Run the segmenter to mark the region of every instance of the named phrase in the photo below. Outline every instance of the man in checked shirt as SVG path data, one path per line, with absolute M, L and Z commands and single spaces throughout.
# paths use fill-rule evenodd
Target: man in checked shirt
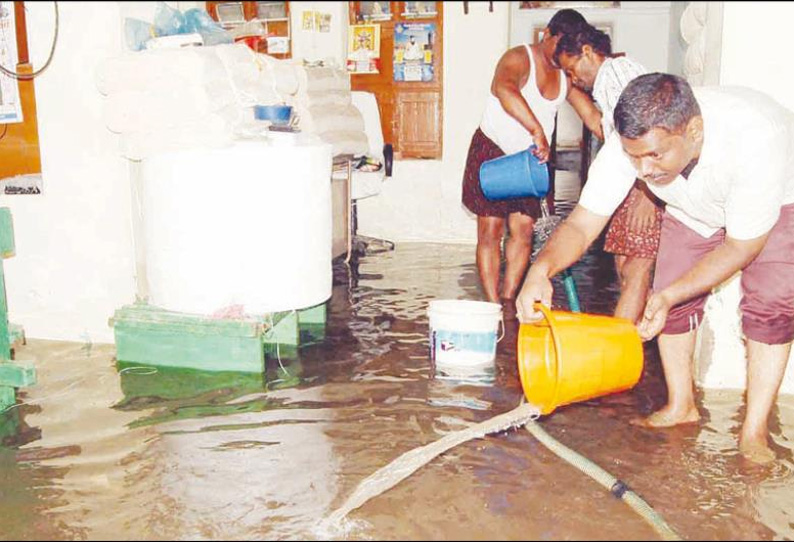
M 662 211 L 660 203 L 639 180 L 613 216 L 607 231 L 604 247 L 605 251 L 615 254 L 615 262 L 620 284 L 620 295 L 614 315 L 637 323 L 642 314 L 651 284 L 651 278 L 659 245 Z M 592 96 L 602 112 L 602 125 L 604 140 L 614 132 L 613 112 L 619 97 L 626 85 L 637 76 L 648 73 L 643 66 L 626 56 L 612 57 L 611 40 L 605 33 L 588 24 L 581 27 L 578 32 L 564 35 L 560 38 L 555 51 L 554 59 L 570 78 L 573 84 L 587 92 L 592 92 Z

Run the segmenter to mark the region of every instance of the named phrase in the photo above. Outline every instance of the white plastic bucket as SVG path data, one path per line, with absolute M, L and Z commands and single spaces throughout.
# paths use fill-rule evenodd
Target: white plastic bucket
M 487 302 L 464 300 L 437 300 L 431 302 L 428 309 L 430 332 L 430 349 L 431 359 L 441 365 L 476 366 L 492 362 L 495 358 L 497 342 L 502 338 L 497 336 L 502 319 L 502 308 L 500 304 Z

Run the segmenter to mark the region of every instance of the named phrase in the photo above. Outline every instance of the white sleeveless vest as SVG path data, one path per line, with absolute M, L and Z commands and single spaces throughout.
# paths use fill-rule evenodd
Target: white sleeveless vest
M 526 149 L 534 143 L 531 135 L 521 124 L 503 109 L 498 99 L 493 94 L 489 94 L 480 127 L 484 134 L 496 144 L 505 154 L 512 154 Z M 530 63 L 530 72 L 525 86 L 521 89 L 521 93 L 543 129 L 547 139 L 550 143 L 555 124 L 555 115 L 560 105 L 565 101 L 567 94 L 567 80 L 565 75 L 560 69 L 560 92 L 554 100 L 549 100 L 543 97 L 537 85 L 537 79 L 534 56 L 529 45 L 525 44 Z

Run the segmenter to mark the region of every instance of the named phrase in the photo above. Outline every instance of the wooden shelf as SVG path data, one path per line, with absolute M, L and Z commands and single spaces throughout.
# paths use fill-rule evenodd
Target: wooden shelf
M 291 58 L 292 47 L 291 38 L 290 11 L 289 2 L 266 2 L 248 1 L 236 2 L 206 1 L 207 12 L 226 29 L 233 29 L 247 22 L 256 22 L 262 24 L 266 28 L 268 37 L 286 37 L 289 41 L 289 51 L 285 53 L 268 53 L 266 39 L 256 52 L 268 54 L 277 58 Z M 242 8 L 244 19 L 232 21 L 219 21 L 218 8 L 225 5 L 236 5 Z M 260 18 L 258 8 L 259 3 L 275 5 L 283 3 L 285 16 L 272 18 Z
M 351 74 L 351 89 L 375 93 L 378 102 L 385 141 L 393 145 L 396 158 L 419 158 L 440 159 L 443 151 L 443 2 L 435 2 L 436 12 L 415 12 L 406 10 L 406 2 L 380 2 L 385 13 L 388 4 L 388 14 L 372 16 L 369 9 L 373 7 L 373 2 L 349 2 L 349 24 L 380 24 L 380 74 Z M 433 77 L 432 81 L 394 81 L 394 70 L 395 28 L 402 24 L 424 24 L 435 23 L 431 48 Z

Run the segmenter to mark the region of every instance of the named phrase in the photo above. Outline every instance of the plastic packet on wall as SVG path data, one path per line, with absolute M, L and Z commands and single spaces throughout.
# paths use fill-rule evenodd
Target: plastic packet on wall
M 185 16 L 178 9 L 174 9 L 164 2 L 158 2 L 154 19 L 154 25 L 157 36 L 167 36 L 179 34 L 188 33 Z
M 131 51 L 140 51 L 144 49 L 146 42 L 155 36 L 155 30 L 152 24 L 145 21 L 127 17 L 125 21 L 124 31 L 126 44 Z
M 230 33 L 223 29 L 217 22 L 212 19 L 206 11 L 198 8 L 191 8 L 184 13 L 187 32 L 196 32 L 201 34 L 205 45 L 214 45 L 226 43 L 233 43 L 233 39 Z

